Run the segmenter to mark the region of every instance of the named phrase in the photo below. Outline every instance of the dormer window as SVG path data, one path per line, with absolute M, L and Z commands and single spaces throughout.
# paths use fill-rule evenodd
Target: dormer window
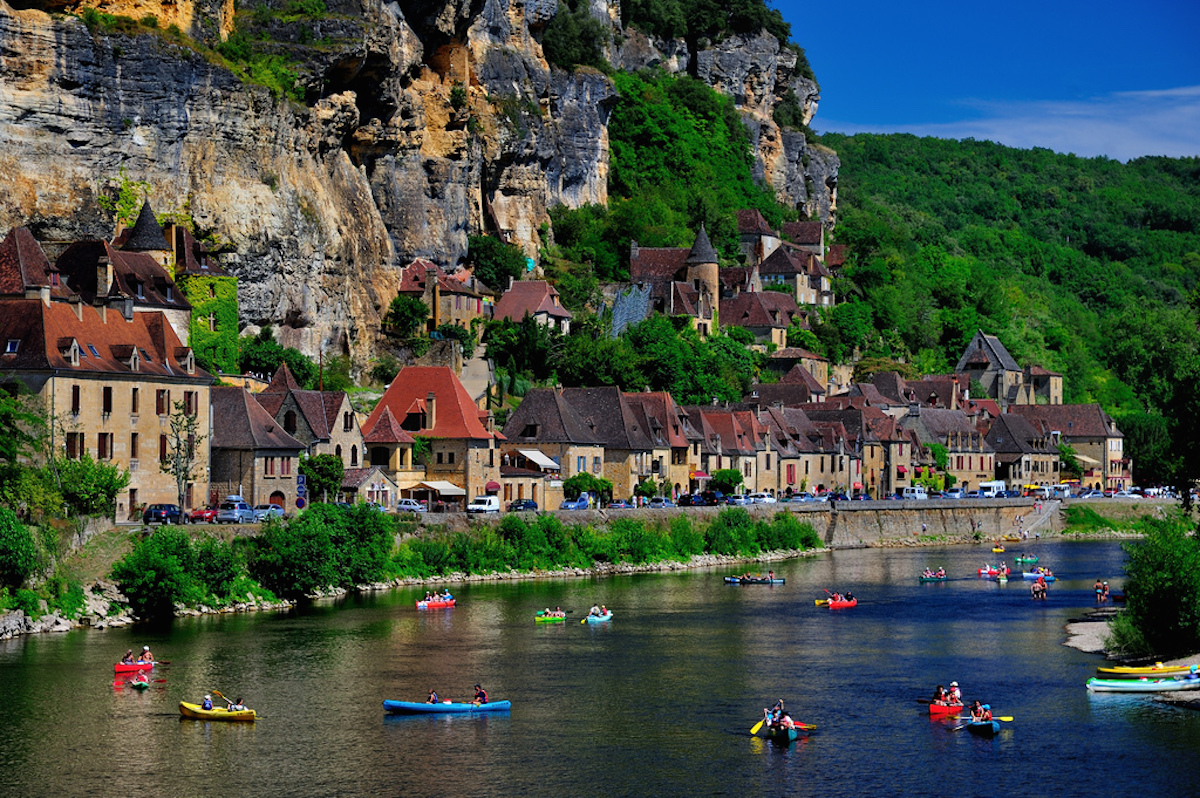
M 139 348 L 139 352 L 143 360 L 148 363 L 153 363 L 154 361 L 145 349 Z
M 134 288 L 137 299 L 144 299 L 144 285 L 141 281 L 134 282 Z
M 98 351 L 94 345 L 88 343 L 87 347 L 92 356 L 96 358 L 100 358 Z
M 8 339 L 5 350 L 5 354 L 15 354 L 19 351 L 20 339 Z
M 166 286 L 166 301 L 170 302 L 174 302 L 173 293 L 173 288 L 170 286 Z

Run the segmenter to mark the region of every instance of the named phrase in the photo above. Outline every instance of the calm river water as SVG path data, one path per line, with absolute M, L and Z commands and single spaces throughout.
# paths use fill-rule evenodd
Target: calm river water
M 168 628 L 85 631 L 0 642 L 0 796 L 212 795 L 285 796 L 624 796 L 933 794 L 1200 795 L 1200 713 L 1157 705 L 1147 697 L 1089 696 L 1083 685 L 1101 659 L 1062 646 L 1064 622 L 1093 606 L 1092 581 L 1100 575 L 1118 586 L 1123 553 L 1111 541 L 1030 544 L 1060 576 L 1047 601 L 1034 603 L 1020 579 L 1002 586 L 975 578 L 975 569 L 996 557 L 982 547 L 847 551 L 775 565 L 786 586 L 726 587 L 721 578 L 728 570 L 460 586 L 458 609 L 416 612 L 417 589 L 324 604 L 297 614 L 263 614 L 179 620 Z M 981 740 L 929 720 L 918 700 L 952 679 L 1014 721 L 994 740 Z M 382 699 L 423 700 L 430 686 L 453 699 L 469 697 L 477 680 L 496 698 L 513 700 L 512 713 L 488 717 L 386 717 Z M 820 735 L 783 748 L 747 734 L 765 706 L 781 696 L 804 722 L 819 724 Z M 196 701 L 213 689 L 244 699 L 263 716 L 256 724 L 221 724 L 179 719 L 178 701 Z M 147 644 L 171 664 L 153 672 L 163 681 L 144 693 L 114 688 L 111 664 L 126 650 Z M 813 606 L 825 587 L 853 590 L 860 607 L 836 612 Z M 574 613 L 564 626 L 534 625 L 534 610 L 558 604 Z M 594 601 L 615 610 L 609 625 L 581 625 L 578 620 Z M 919 586 L 916 575 L 926 565 L 944 565 L 954 581 Z

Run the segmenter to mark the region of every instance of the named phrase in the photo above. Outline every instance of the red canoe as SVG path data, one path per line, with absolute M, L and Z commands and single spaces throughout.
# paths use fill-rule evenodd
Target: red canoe
M 129 664 L 119 663 L 114 664 L 114 673 L 135 673 L 140 670 L 152 670 L 154 666 L 154 662 L 137 662 Z
M 455 598 L 448 600 L 424 601 L 417 601 L 416 604 L 417 609 L 428 609 L 450 607 L 454 607 L 456 602 Z
M 934 703 L 929 703 L 929 713 L 931 716 L 952 715 L 956 715 L 963 710 L 963 705 L 959 704 L 951 705 L 942 705 Z
M 847 601 L 829 601 L 828 605 L 830 609 L 847 608 L 852 608 L 856 606 L 858 602 L 857 598 Z

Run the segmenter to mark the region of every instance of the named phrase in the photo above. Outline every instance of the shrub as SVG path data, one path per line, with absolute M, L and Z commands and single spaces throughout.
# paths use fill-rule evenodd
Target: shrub
M 321 505 L 315 507 L 289 523 L 268 525 L 259 539 L 250 566 L 251 575 L 277 595 L 292 599 L 297 599 L 334 584 L 338 577 L 335 549 L 323 514 L 318 511 Z
M 232 595 L 232 586 L 242 574 L 241 558 L 232 545 L 213 537 L 207 537 L 193 544 L 196 576 L 208 594 L 214 597 L 226 597 Z
M 705 537 L 708 550 L 713 553 L 725 555 L 741 554 L 756 555 L 761 551 L 755 524 L 746 510 L 739 507 L 731 507 L 721 511 L 706 531 Z
M 112 577 L 129 600 L 136 615 L 143 618 L 170 617 L 173 613 L 175 604 L 200 597 L 202 590 L 193 576 L 195 569 L 195 558 L 187 534 L 177 527 L 164 525 L 159 527 L 148 537 L 139 542 L 129 554 L 114 565 Z
M 1174 656 L 1183 655 L 1200 649 L 1200 542 L 1190 535 L 1185 523 L 1178 521 L 1162 521 L 1146 518 L 1141 522 L 1145 536 L 1143 540 L 1124 545 L 1127 554 L 1125 591 L 1127 596 L 1127 609 L 1121 616 L 1128 619 L 1112 629 L 1115 644 L 1127 649 L 1141 647 L 1135 653 Z
M 10 585 L 19 587 L 33 571 L 37 562 L 37 552 L 33 536 L 29 529 L 19 521 L 14 513 L 6 507 L 0 506 L 0 586 Z
M 53 466 L 57 469 L 64 503 L 77 515 L 110 515 L 114 513 L 116 496 L 128 486 L 130 479 L 129 472 L 123 470 L 114 464 L 95 460 L 85 451 L 79 459 L 55 458 Z
M 393 543 L 395 531 L 395 518 L 359 503 L 347 512 L 336 506 L 318 505 L 304 515 L 316 512 L 330 531 L 337 558 L 338 584 L 345 586 L 361 585 L 383 579 Z
M 703 553 L 705 543 L 704 536 L 697 531 L 688 516 L 683 514 L 678 514 L 671 519 L 670 526 L 671 541 L 676 552 L 685 560 L 695 555 Z

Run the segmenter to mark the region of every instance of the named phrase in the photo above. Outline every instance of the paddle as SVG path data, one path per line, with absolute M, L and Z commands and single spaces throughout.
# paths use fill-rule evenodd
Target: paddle
M 816 606 L 824 605 L 829 603 L 829 599 L 815 599 L 814 601 Z
M 1011 722 L 1015 720 L 1013 716 L 993 716 L 991 720 L 1007 722 Z M 952 719 L 959 720 L 971 720 L 970 716 L 957 716 Z
M 749 734 L 756 735 L 763 725 L 766 719 L 758 721 L 751 729 Z

